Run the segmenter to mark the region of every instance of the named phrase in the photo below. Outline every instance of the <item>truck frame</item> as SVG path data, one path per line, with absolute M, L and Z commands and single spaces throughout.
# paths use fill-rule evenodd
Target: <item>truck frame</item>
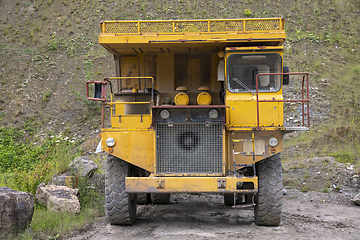
M 106 77 L 100 81 L 88 81 L 86 87 L 88 100 L 102 101 L 102 117 L 101 142 L 102 150 L 108 153 L 105 187 L 107 213 L 111 224 L 132 225 L 136 219 L 137 196 L 145 196 L 154 203 L 169 203 L 171 193 L 216 193 L 224 195 L 224 204 L 236 207 L 254 207 L 255 222 L 259 225 L 278 226 L 281 220 L 282 204 L 282 170 L 280 153 L 283 149 L 283 133 L 310 129 L 309 110 L 309 86 L 308 73 L 290 73 L 288 67 L 283 66 L 283 44 L 286 38 L 284 27 L 285 21 L 281 18 L 260 18 L 254 19 L 180 20 L 154 21 L 104 21 L 100 23 L 101 31 L 98 42 L 115 57 L 115 77 Z M 292 126 L 284 126 L 284 107 L 286 103 L 299 104 L 302 108 L 300 124 Z M 301 99 L 283 99 L 283 86 L 288 84 L 291 74 L 301 81 Z M 111 127 L 105 127 L 105 106 L 110 108 Z M 94 86 L 95 96 L 90 98 L 90 89 Z M 109 86 L 111 93 L 107 94 Z

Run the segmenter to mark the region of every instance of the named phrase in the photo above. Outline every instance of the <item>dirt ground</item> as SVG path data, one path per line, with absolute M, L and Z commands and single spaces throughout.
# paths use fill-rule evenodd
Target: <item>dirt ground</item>
M 71 240 L 94 239 L 108 240 L 123 239 L 239 239 L 354 239 L 360 239 L 360 207 L 350 202 L 352 193 L 348 192 L 339 193 L 335 192 L 329 193 L 310 192 L 305 193 L 289 189 L 287 195 L 284 195 L 282 221 L 280 227 L 261 227 L 254 224 L 253 208 L 243 209 L 237 209 L 225 206 L 221 195 L 192 194 L 173 194 L 170 205 L 138 205 L 137 222 L 132 226 L 113 226 L 107 222 L 106 217 L 93 224 L 77 236 L 72 236 Z

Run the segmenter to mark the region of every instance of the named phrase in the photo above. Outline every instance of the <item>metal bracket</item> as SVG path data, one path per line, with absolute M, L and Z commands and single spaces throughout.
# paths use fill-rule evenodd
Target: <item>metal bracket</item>
M 218 184 L 218 188 L 226 188 L 226 179 L 222 178 L 220 178 L 217 180 Z
M 157 181 L 157 187 L 155 188 L 165 188 L 165 180 L 164 179 L 160 179 L 158 180 Z

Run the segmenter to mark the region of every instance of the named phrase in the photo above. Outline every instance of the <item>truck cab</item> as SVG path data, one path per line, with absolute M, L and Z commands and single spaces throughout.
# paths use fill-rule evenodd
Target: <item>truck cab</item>
M 106 203 L 110 224 L 131 225 L 136 221 L 137 196 L 143 194 L 150 195 L 153 203 L 169 203 L 170 193 L 218 193 L 224 195 L 224 204 L 231 206 L 253 206 L 256 224 L 278 226 L 281 220 L 282 173 L 280 153 L 283 149 L 283 133 L 299 130 L 309 130 L 309 106 L 308 73 L 290 73 L 287 67 L 283 66 L 283 44 L 285 40 L 284 20 L 280 18 L 256 19 L 149 21 L 101 21 L 100 44 L 114 55 L 115 71 L 112 77 L 87 82 L 88 100 L 102 101 L 103 111 L 101 137 L 102 150 L 108 153 L 106 176 Z M 295 126 L 284 126 L 284 104 L 293 102 L 303 106 L 302 122 Z M 283 89 L 292 75 L 297 75 L 302 81 L 302 99 L 283 99 Z M 104 127 L 105 106 L 111 109 L 111 127 Z M 95 97 L 89 97 L 89 87 L 95 83 Z M 110 89 L 110 98 L 105 92 Z

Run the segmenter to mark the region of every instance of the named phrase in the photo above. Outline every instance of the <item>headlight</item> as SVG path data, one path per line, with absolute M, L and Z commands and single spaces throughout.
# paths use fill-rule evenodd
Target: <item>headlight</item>
M 109 147 L 113 147 L 115 144 L 115 140 L 112 138 L 108 138 L 106 141 L 107 146 Z
M 216 119 L 219 115 L 218 111 L 215 109 L 211 109 L 209 112 L 209 117 L 213 119 Z
M 276 147 L 278 145 L 278 141 L 275 137 L 271 137 L 269 140 L 269 145 L 272 147 Z
M 165 110 L 160 111 L 160 117 L 165 120 L 169 118 L 170 114 L 168 110 L 164 109 Z

